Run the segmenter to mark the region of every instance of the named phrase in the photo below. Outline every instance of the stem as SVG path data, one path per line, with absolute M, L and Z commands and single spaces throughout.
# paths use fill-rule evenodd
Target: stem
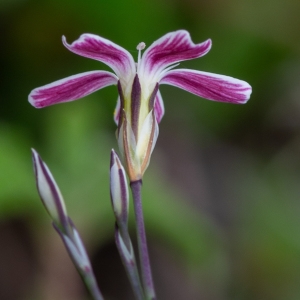
M 91 270 L 90 272 L 86 273 L 82 273 L 81 275 L 86 286 L 86 287 L 90 293 L 94 300 L 104 300 L 104 299 L 99 289 L 93 273 Z
M 64 244 L 67 251 L 83 281 L 87 289 L 93 298 L 95 300 L 104 300 L 97 283 L 95 277 L 94 273 L 92 269 L 90 261 L 86 252 L 86 250 L 78 232 L 70 218 L 67 218 L 68 222 L 66 228 L 63 228 L 64 232 L 57 226 L 55 222 L 53 222 L 53 226 L 60 236 Z
M 125 268 L 126 272 L 134 293 L 136 299 L 140 300 L 144 300 L 145 299 L 144 294 L 140 280 L 139 276 L 136 262 L 133 249 L 129 235 L 127 231 L 125 232 L 126 236 L 126 238 L 122 237 L 124 236 L 124 232 L 123 231 L 123 235 L 117 226 L 116 225 L 115 236 L 116 244 L 123 264 Z M 125 240 L 127 240 L 127 242 L 125 245 Z
M 151 269 L 148 251 L 146 237 L 144 222 L 142 207 L 141 196 L 141 192 L 142 180 L 137 180 L 139 181 L 134 181 L 130 183 L 131 188 L 133 197 L 134 208 L 136 221 L 137 234 L 138 246 L 140 262 L 142 277 L 143 285 L 144 289 L 147 299 L 155 300 L 156 299 L 154 287 L 153 282 Z

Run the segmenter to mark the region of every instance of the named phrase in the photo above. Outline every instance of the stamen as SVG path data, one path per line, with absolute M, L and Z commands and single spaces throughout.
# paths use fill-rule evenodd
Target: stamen
M 139 70 L 139 66 L 141 58 L 141 50 L 143 50 L 146 46 L 147 45 L 143 42 L 142 42 L 138 44 L 136 48 L 139 52 L 138 55 L 137 69 L 137 73 Z
M 136 49 L 140 51 L 141 50 L 143 50 L 146 46 L 147 45 L 143 42 L 142 42 L 138 44 Z

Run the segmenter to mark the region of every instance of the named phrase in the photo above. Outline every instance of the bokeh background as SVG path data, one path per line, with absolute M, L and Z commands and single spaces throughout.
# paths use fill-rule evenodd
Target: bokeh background
M 89 298 L 37 195 L 32 169 L 30 147 L 37 149 L 52 171 L 64 195 L 70 215 L 77 226 L 88 248 L 100 286 L 107 299 L 133 299 L 130 289 L 113 241 L 114 219 L 110 204 L 108 182 L 110 148 L 118 148 L 114 137 L 115 127 L 112 117 L 117 95 L 116 87 L 109 87 L 81 100 L 38 110 L 28 105 L 27 95 L 34 88 L 80 72 L 108 68 L 101 63 L 74 55 L 64 48 L 61 42 L 62 34 L 71 42 L 86 32 L 101 35 L 124 47 L 137 57 L 136 45 L 142 41 L 149 45 L 165 33 L 179 29 L 187 29 L 196 43 L 211 37 L 213 44 L 212 51 L 202 58 L 182 63 L 182 67 L 224 74 L 248 81 L 253 87 L 252 99 L 245 105 L 229 105 L 205 100 L 173 87 L 162 86 L 161 91 L 165 102 L 166 114 L 161 123 L 159 139 L 144 179 L 143 203 L 155 282 L 159 299 L 186 300 L 296 300 L 300 299 L 300 58 L 300 2 L 296 0 L 215 0 L 211 1 L 195 0 L 89 0 L 0 0 L 1 51 L 0 62 L 0 240 L 0 300 L 80 300 Z M 131 217 L 130 226 L 134 237 L 134 222 Z

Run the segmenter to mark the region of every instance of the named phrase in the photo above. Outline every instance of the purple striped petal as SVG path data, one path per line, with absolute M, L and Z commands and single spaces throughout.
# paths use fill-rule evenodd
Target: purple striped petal
M 252 91 L 251 86 L 247 82 L 227 76 L 204 72 L 192 70 L 184 69 L 177 69 L 167 72 L 166 74 L 161 80 L 160 84 L 167 84 L 175 86 L 197 95 L 204 98 L 215 101 L 232 103 L 237 104 L 241 104 L 246 103 L 249 98 Z
M 194 44 L 191 39 L 190 35 L 187 31 L 183 30 L 178 31 L 172 32 L 165 35 L 153 43 L 144 53 L 141 62 L 141 68 L 140 66 L 142 72 L 153 73 L 161 72 L 165 68 L 170 65 L 181 61 L 193 59 L 200 57 L 204 55 L 210 50 L 211 46 L 211 39 L 199 44 Z
M 71 76 L 61 80 L 56 81 L 52 83 L 35 89 L 29 94 L 28 100 L 35 108 L 40 108 L 60 103 L 65 102 L 76 100 L 92 93 L 100 89 L 110 85 L 117 84 L 118 78 L 112 73 L 104 71 L 91 71 Z
M 157 122 L 157 123 L 161 123 L 160 122 L 163 116 L 165 111 L 164 106 L 163 100 L 161 94 L 159 90 L 158 90 L 155 98 L 154 111 Z
M 112 68 L 119 78 L 125 78 L 135 73 L 136 68 L 135 63 L 132 56 L 128 51 L 114 43 L 104 38 L 91 34 L 82 34 L 79 39 L 70 44 L 66 43 L 66 39 L 63 35 L 62 39 L 64 46 L 69 50 L 79 55 L 100 61 Z

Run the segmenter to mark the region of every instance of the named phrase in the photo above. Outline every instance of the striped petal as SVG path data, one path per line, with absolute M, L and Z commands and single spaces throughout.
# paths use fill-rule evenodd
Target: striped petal
M 96 91 L 107 86 L 117 84 L 118 78 L 112 73 L 104 71 L 92 71 L 71 76 L 61 80 L 56 81 L 52 83 L 35 89 L 29 94 L 28 100 L 35 108 L 40 108 L 64 102 L 67 102 L 79 99 Z
M 164 77 L 161 79 L 160 84 L 167 84 L 175 86 L 185 90 L 196 95 L 207 99 L 221 102 L 225 102 L 237 104 L 241 104 L 246 103 L 249 98 L 252 91 L 251 86 L 247 82 L 227 76 L 204 72 L 192 70 L 184 69 L 175 69 L 177 70 L 172 70 L 166 73 Z
M 158 90 L 155 98 L 154 109 L 155 116 L 158 124 L 161 120 L 164 114 L 165 110 L 163 100 L 160 91 Z
M 82 34 L 79 39 L 70 44 L 66 43 L 66 38 L 63 36 L 62 40 L 65 47 L 69 50 L 79 55 L 100 61 L 109 66 L 116 73 L 119 78 L 128 78 L 134 74 L 136 69 L 135 67 L 135 63 L 132 56 L 128 51 L 114 43 L 106 39 L 96 35 L 90 34 Z
M 204 55 L 210 50 L 211 46 L 211 39 L 199 44 L 194 44 L 191 39 L 190 35 L 187 31 L 183 30 L 178 31 L 172 32 L 165 35 L 153 43 L 144 53 L 141 62 L 140 70 L 146 74 L 151 77 L 156 74 L 158 75 L 163 69 L 172 64 L 179 63 L 177 62 L 193 59 L 200 57 Z

